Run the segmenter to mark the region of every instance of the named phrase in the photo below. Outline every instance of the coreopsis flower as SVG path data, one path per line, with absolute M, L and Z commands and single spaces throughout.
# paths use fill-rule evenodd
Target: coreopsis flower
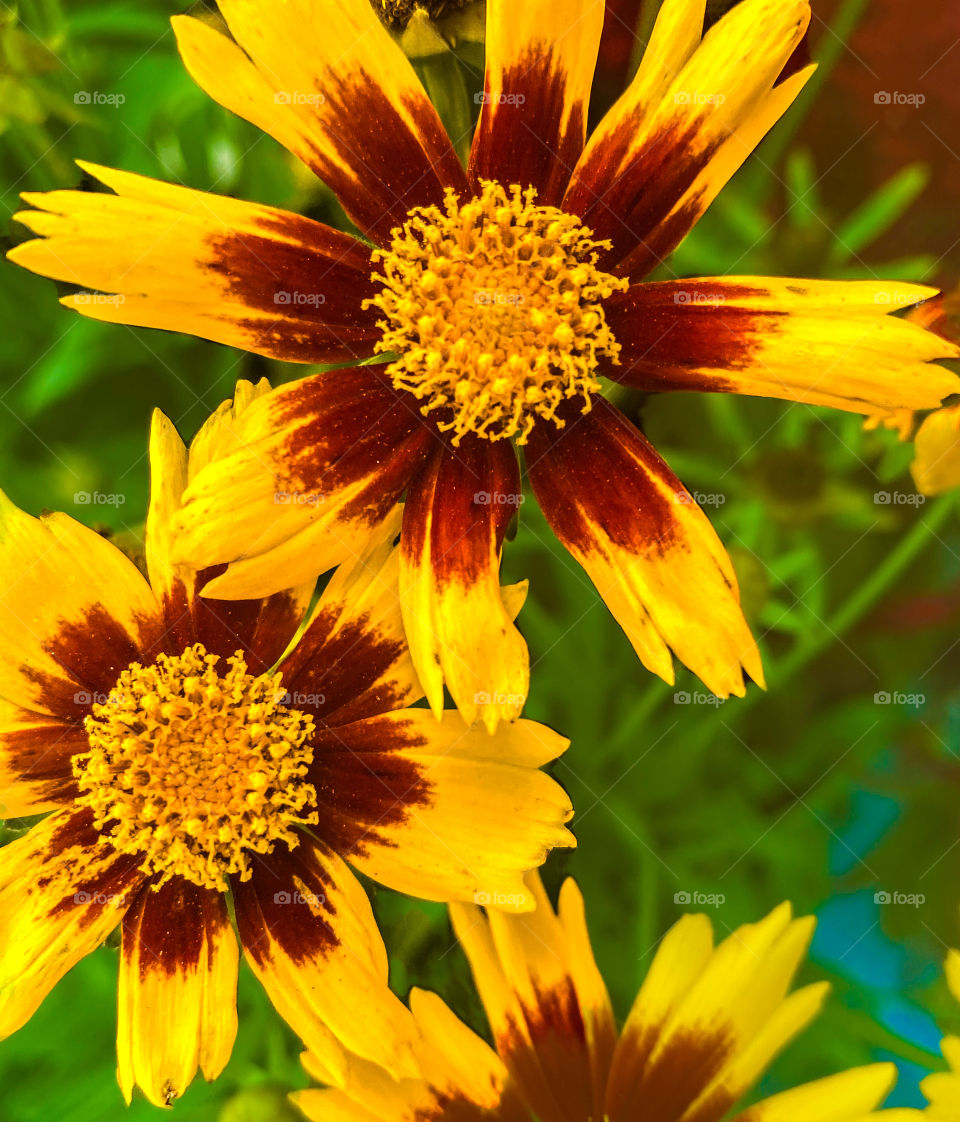
M 910 469 L 918 492 L 929 496 L 936 495 L 960 486 L 960 402 L 934 410 L 921 419 L 912 409 L 878 413 L 868 417 L 864 427 L 871 429 L 882 426 L 896 431 L 901 441 L 913 440 L 915 456 Z M 960 343 L 960 286 L 947 294 L 939 294 L 910 310 L 905 318 L 954 344 Z
M 875 1118 L 896 1122 L 922 1118 L 914 1111 L 871 1114 L 895 1081 L 895 1065 L 885 1063 L 854 1069 L 786 1090 L 738 1111 L 737 1106 L 783 1048 L 816 1016 L 829 987 L 819 982 L 789 993 L 813 930 L 813 918 L 792 920 L 790 906 L 784 903 L 759 923 L 744 925 L 715 947 L 710 919 L 702 915 L 685 916 L 663 938 L 626 1022 L 618 1033 L 607 991 L 592 955 L 580 893 L 571 879 L 564 884 L 555 914 L 536 876 L 529 878 L 539 901 L 535 912 L 518 918 L 459 904 L 451 908 L 454 928 L 468 957 L 491 1030 L 495 1051 L 463 1024 L 435 994 L 414 990 L 409 1001 L 422 1036 L 417 1051 L 418 1077 L 394 1081 L 374 1064 L 352 1057 L 345 1068 L 339 1057 L 312 1050 L 303 1057 L 310 1073 L 330 1087 L 299 1092 L 294 1100 L 314 1122 L 679 1122 L 812 1122 L 862 1122 Z
M 63 974 L 120 926 L 118 1077 L 126 1098 L 138 1083 L 153 1103 L 167 1104 L 183 1092 L 198 1068 L 214 1079 L 230 1056 L 237 1022 L 235 998 L 239 945 L 278 1010 L 304 1039 L 329 1048 L 334 1040 L 399 1076 L 413 1068 L 410 1014 L 387 990 L 387 957 L 366 895 L 349 866 L 397 890 L 442 902 L 492 892 L 508 907 L 532 907 L 521 876 L 555 846 L 570 845 L 568 797 L 539 767 L 564 749 L 562 738 L 529 720 L 502 727 L 495 736 L 468 728 L 454 710 L 439 723 L 415 702 L 422 696 L 405 643 L 397 599 L 398 550 L 387 539 L 338 569 L 308 615 L 314 581 L 260 600 L 207 600 L 197 590 L 213 574 L 188 572 L 171 560 L 171 523 L 188 478 L 235 443 L 235 425 L 252 400 L 269 388 L 240 383 L 236 404 L 226 403 L 201 430 L 188 453 L 167 418 L 156 415 L 151 444 L 153 487 L 146 533 L 147 579 L 113 544 L 61 513 L 36 520 L 0 496 L 0 655 L 4 681 L 0 738 L 0 817 L 46 816 L 0 851 L 0 1039 L 23 1025 Z M 512 612 L 523 589 L 504 590 Z
M 528 650 L 499 596 L 498 570 L 506 532 L 522 496 L 518 452 L 549 525 L 593 581 L 647 668 L 672 683 L 674 655 L 719 696 L 745 693 L 745 676 L 762 683 L 761 659 L 742 613 L 734 568 L 706 516 L 640 431 L 603 395 L 604 379 L 648 391 L 737 392 L 863 412 L 935 407 L 960 381 L 931 361 L 958 353 L 955 347 L 890 313 L 932 293 L 921 286 L 715 277 L 644 284 L 643 279 L 675 248 L 807 81 L 814 68 L 788 66 L 811 18 L 808 0 L 743 0 L 704 33 L 705 0 L 664 0 L 638 74 L 588 140 L 587 103 L 604 15 L 600 0 L 487 0 L 486 88 L 466 170 L 417 78 L 369 0 L 218 0 L 230 37 L 192 17 L 173 18 L 186 68 L 210 95 L 284 144 L 332 188 L 360 233 L 356 237 L 292 214 L 84 164 L 112 193 L 62 191 L 26 197 L 37 209 L 19 216 L 40 237 L 13 250 L 12 259 L 37 272 L 91 289 L 63 302 L 92 318 L 183 331 L 290 362 L 356 365 L 281 386 L 244 414 L 240 448 L 192 479 L 182 517 L 181 559 L 198 567 L 231 564 L 204 592 L 214 597 L 262 596 L 326 570 L 357 552 L 405 494 L 400 572 L 403 611 L 412 657 L 434 713 L 442 711 L 445 684 L 467 722 L 517 718 L 528 687 Z
M 960 1038 L 953 1036 L 943 1037 L 941 1048 L 949 1070 L 932 1074 L 923 1081 L 921 1088 L 929 1103 L 924 1113 L 924 1117 L 935 1122 L 956 1122 L 960 1115 Z M 947 982 L 954 997 L 960 1000 L 960 951 L 950 950 L 945 965 Z

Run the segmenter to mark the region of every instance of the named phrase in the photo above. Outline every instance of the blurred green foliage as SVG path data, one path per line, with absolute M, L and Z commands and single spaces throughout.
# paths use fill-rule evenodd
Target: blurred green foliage
M 838 990 L 825 1015 L 778 1063 L 765 1086 L 779 1087 L 882 1055 L 935 1067 L 936 1035 L 896 1031 L 881 1012 L 890 993 L 957 1030 L 960 1018 L 939 976 L 945 947 L 957 943 L 957 788 L 960 730 L 956 648 L 960 623 L 960 529 L 952 499 L 912 506 L 908 450 L 889 432 L 864 432 L 859 418 L 784 403 L 716 397 L 638 396 L 623 403 L 691 489 L 712 497 L 708 511 L 738 566 L 748 613 L 762 644 L 771 688 L 718 706 L 683 669 L 674 688 L 646 675 L 583 574 L 553 540 L 533 501 L 525 504 L 504 566 L 508 579 L 532 578 L 532 594 L 521 620 L 535 664 L 529 714 L 569 734 L 574 745 L 554 770 L 574 799 L 579 850 L 550 860 L 548 884 L 571 872 L 583 886 L 597 954 L 620 1014 L 625 1014 L 664 931 L 685 909 L 681 893 L 723 895 L 713 914 L 719 936 L 789 897 L 804 912 L 865 898 L 866 913 L 819 948 L 805 975 L 833 978 Z M 335 201 L 272 141 L 220 109 L 193 85 L 179 63 L 167 17 L 188 6 L 153 1 L 25 0 L 0 16 L 0 182 L 6 215 L 17 210 L 17 192 L 76 186 L 78 157 L 343 222 Z M 147 495 L 146 435 L 151 409 L 160 407 L 188 437 L 241 377 L 283 381 L 306 372 L 193 339 L 85 321 L 58 306 L 52 283 L 6 265 L 0 271 L 0 307 L 5 325 L 0 400 L 0 486 L 30 512 L 55 507 L 116 532 L 140 534 Z M 869 247 L 923 189 L 927 171 L 913 165 L 877 188 L 854 214 L 834 214 L 809 153 L 790 144 L 793 119 L 746 166 L 671 262 L 677 275 L 724 273 L 923 279 L 929 261 L 874 261 Z M 114 1079 L 116 950 L 103 947 L 73 970 L 27 1027 L 0 1046 L 0 1117 L 23 1122 L 154 1118 L 154 1108 L 139 1100 L 126 1115 Z M 239 1041 L 226 1074 L 212 1087 L 198 1080 L 175 1109 L 185 1122 L 281 1119 L 283 1089 L 304 1084 L 296 1043 L 248 972 L 242 973 Z M 453 945 L 444 910 L 372 888 L 400 993 L 412 983 L 436 988 L 474 1025 L 483 1024 L 463 956 Z M 924 895 L 918 908 L 872 905 L 877 890 Z M 73 495 L 84 490 L 124 495 L 119 507 L 78 506 Z M 897 956 L 894 983 L 878 964 L 885 953 Z M 883 702 L 884 695 L 923 695 L 922 703 Z M 827 60 L 837 55 L 836 37 L 824 33 Z M 478 80 L 476 64 L 459 68 L 466 82 Z M 10 223 L 12 243 L 26 233 Z

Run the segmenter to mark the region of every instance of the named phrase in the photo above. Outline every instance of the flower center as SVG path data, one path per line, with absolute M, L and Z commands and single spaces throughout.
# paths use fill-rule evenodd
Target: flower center
M 279 841 L 295 846 L 299 840 L 295 826 L 317 823 L 315 788 L 303 781 L 312 760 L 313 717 L 283 705 L 284 692 L 278 676 L 248 674 L 242 652 L 228 659 L 226 673 L 217 673 L 218 658 L 198 643 L 177 656 L 161 655 L 153 665 L 130 664 L 104 702 L 95 704 L 85 722 L 90 751 L 74 758 L 74 769 L 81 791 L 78 802 L 93 809 L 96 826 L 119 851 L 142 856 L 141 870 L 153 878 L 157 888 L 176 874 L 206 888 L 227 891 L 229 875 L 247 881 L 252 874 L 251 853 L 269 853 Z
M 373 252 L 382 271 L 374 276 L 384 287 L 370 302 L 384 312 L 377 351 L 399 355 L 386 369 L 395 387 L 411 392 L 420 402 L 424 416 L 437 411 L 437 428 L 454 433 L 455 446 L 469 432 L 492 441 L 513 437 L 522 445 L 539 417 L 563 426 L 555 411 L 566 399 L 582 398 L 582 412 L 588 412 L 600 387 L 596 372 L 600 354 L 616 362 L 620 350 L 607 324 L 602 301 L 629 283 L 597 269 L 598 251 L 609 243 L 594 240 L 578 218 L 553 207 L 536 204 L 536 191 L 482 180 L 480 195 L 461 202 L 452 188 L 447 190 L 444 207 L 415 208 L 393 233 L 391 247 Z

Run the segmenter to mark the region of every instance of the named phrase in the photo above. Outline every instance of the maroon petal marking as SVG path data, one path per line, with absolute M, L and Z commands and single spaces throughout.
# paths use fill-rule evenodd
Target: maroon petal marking
M 734 370 L 749 368 L 758 336 L 773 334 L 787 311 L 763 311 L 730 305 L 730 300 L 767 297 L 768 293 L 745 284 L 700 280 L 633 284 L 625 293 L 613 295 L 605 304 L 608 323 L 621 348 L 618 364 L 606 363 L 602 374 L 623 384 L 650 391 L 686 390 L 708 392 L 734 390 L 737 383 L 699 372 L 704 366 Z
M 270 423 L 281 436 L 276 465 L 279 489 L 324 496 L 367 477 L 371 482 L 343 508 L 343 518 L 365 517 L 372 527 L 381 522 L 407 485 L 412 474 L 435 439 L 434 431 L 421 419 L 414 397 L 394 388 L 383 371 L 375 367 L 364 367 L 313 376 L 280 393 Z
M 487 63 L 483 106 L 472 145 L 469 168 L 470 183 L 475 189 L 480 179 L 537 188 L 539 203 L 558 206 L 584 146 L 589 95 L 603 21 L 603 8 L 599 5 L 557 0 L 547 8 L 528 8 L 494 0 L 487 11 Z
M 630 1119 L 637 1110 L 642 1110 L 645 1116 L 659 1121 L 683 1118 L 685 1122 L 720 1122 L 736 1102 L 736 1097 L 719 1088 L 693 1112 L 689 1109 L 730 1060 L 734 1052 L 732 1041 L 723 1034 L 705 1030 L 701 1033 L 687 1031 L 674 1033 L 667 1044 L 655 1059 L 650 1060 L 659 1039 L 656 1031 L 637 1038 L 628 1051 L 626 1040 L 620 1040 L 617 1059 L 608 1087 L 606 1105 L 610 1118 Z
M 349 723 L 362 717 L 393 710 L 403 705 L 408 698 L 401 684 L 391 675 L 391 671 L 407 654 L 402 636 L 383 633 L 366 615 L 342 624 L 339 611 L 332 607 L 319 610 L 292 652 L 284 661 L 281 672 L 293 706 L 312 713 L 325 724 L 334 726 Z
M 261 7 L 246 0 L 218 0 L 233 37 L 246 55 L 191 26 L 195 21 L 178 21 L 177 30 L 188 67 L 203 87 L 222 104 L 259 124 L 293 149 L 337 195 L 350 217 L 366 235 L 383 244 L 411 207 L 441 203 L 446 185 L 463 192 L 466 186 L 464 171 L 435 111 L 407 59 L 391 39 L 373 11 L 356 4 L 320 8 L 306 0 L 285 3 L 265 21 Z M 223 70 L 213 72 L 208 63 L 214 52 Z M 261 102 L 273 92 L 274 102 L 269 113 Z M 290 48 L 291 35 L 299 37 L 296 51 Z
M 104 703 L 122 671 L 133 662 L 143 660 L 142 652 L 155 649 L 163 632 L 159 617 L 139 618 L 140 633 L 135 637 L 100 603 L 87 607 L 79 619 L 63 621 L 58 632 L 43 642 L 43 650 L 65 671 L 63 676 L 53 675 L 26 665 L 23 674 L 42 689 L 43 703 L 57 716 L 67 721 L 81 722 L 95 702 Z
M 80 725 L 13 707 L 11 713 L 5 716 L 6 731 L 0 731 L 0 818 L 38 813 L 72 801 L 78 792 L 72 769 L 72 758 L 87 751 L 89 747 L 84 728 Z
M 369 845 L 393 845 L 385 830 L 404 822 L 413 808 L 429 802 L 432 785 L 416 762 L 402 757 L 395 750 L 427 745 L 427 738 L 412 736 L 397 723 L 370 718 L 321 732 L 314 740 L 314 759 L 309 778 L 317 791 L 320 822 L 315 831 L 329 847 L 347 858 L 365 853 Z

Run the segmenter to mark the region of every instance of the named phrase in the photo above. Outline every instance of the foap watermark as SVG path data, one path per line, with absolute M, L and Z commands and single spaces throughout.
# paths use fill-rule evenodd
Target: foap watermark
M 509 894 L 497 892 L 489 892 L 479 891 L 474 894 L 474 902 L 477 906 L 513 909 L 524 903 L 525 897 L 520 894 Z
M 725 304 L 726 299 L 722 294 L 692 290 L 681 290 L 674 293 L 674 304 L 687 306 L 692 305 L 717 307 Z
M 874 893 L 874 904 L 886 906 L 886 905 L 909 906 L 918 908 L 926 902 L 926 896 L 921 893 L 906 893 L 895 891 L 879 890 Z
M 304 706 L 315 707 L 319 707 L 325 704 L 326 699 L 324 694 L 316 693 L 309 693 L 293 692 L 287 691 L 279 699 L 282 704 L 288 707 L 299 707 Z
M 923 299 L 917 299 L 916 295 L 908 291 L 902 292 L 881 291 L 874 294 L 873 300 L 875 304 L 880 305 L 896 307 L 915 307 L 927 302 Z
M 699 91 L 678 91 L 674 96 L 675 105 L 723 105 L 727 99 L 725 94 Z
M 877 91 L 874 95 L 874 103 L 878 105 L 891 106 L 905 106 L 918 107 L 923 105 L 927 99 L 925 94 L 913 92 L 887 91 Z
M 474 494 L 473 503 L 478 506 L 518 506 L 524 504 L 525 496 L 521 493 L 512 493 L 479 491 Z
M 475 304 L 485 306 L 521 306 L 525 301 L 525 297 L 522 293 L 481 288 L 474 291 L 473 300 Z
M 311 492 L 291 492 L 279 491 L 274 493 L 274 504 L 289 506 L 321 506 L 325 501 L 325 496 L 319 493 Z
M 474 95 L 474 100 L 477 105 L 499 105 L 522 106 L 526 100 L 526 95 L 518 93 L 506 93 L 502 91 L 493 92 L 481 91 Z
M 894 506 L 908 506 L 919 507 L 925 504 L 926 496 L 910 492 L 898 492 L 879 491 L 874 493 L 873 500 L 875 505 Z
M 86 491 L 74 492 L 73 501 L 75 505 L 110 506 L 119 507 L 125 504 L 126 496 L 121 493 L 104 493 L 97 491 L 92 492 Z
M 275 892 L 273 899 L 276 905 L 297 905 L 304 904 L 313 909 L 321 908 L 326 902 L 326 896 L 318 894 L 283 891 Z
M 507 693 L 500 691 L 489 692 L 485 691 L 479 691 L 474 694 L 474 703 L 477 705 L 485 705 L 492 704 L 522 707 L 525 703 L 525 695 Z
M 84 690 L 76 692 L 73 696 L 73 700 L 76 705 L 84 706 L 109 704 L 120 705 L 122 698 L 114 693 L 108 693 Z
M 683 890 L 674 893 L 674 903 L 683 906 L 712 907 L 722 907 L 726 901 L 725 895 L 721 893 L 706 893 L 698 891 L 687 891 Z
M 74 104 L 79 105 L 105 105 L 113 107 L 120 107 L 126 102 L 126 96 L 121 93 L 112 93 L 101 91 L 77 91 L 74 95 Z
M 288 291 L 283 290 L 274 293 L 274 304 L 280 306 L 310 306 L 317 307 L 326 303 L 326 294 L 315 292 Z
M 74 294 L 73 299 L 76 305 L 113 306 L 118 306 L 123 305 L 126 301 L 126 296 L 122 294 L 97 293 L 85 291 Z
M 674 694 L 673 699 L 674 704 L 681 705 L 705 705 L 718 707 L 724 704 L 726 699 L 717 696 L 708 692 L 693 691 L 695 692 L 679 691 Z
M 313 106 L 319 106 L 324 104 L 326 100 L 325 96 L 319 92 L 296 91 L 277 91 L 274 95 L 274 100 L 276 105 L 300 106 L 304 105 Z
M 80 890 L 73 894 L 73 901 L 75 905 L 92 904 L 101 905 L 124 906 L 127 901 L 126 894 L 109 894 Z
M 710 506 L 718 508 L 724 505 L 727 500 L 724 493 L 705 493 L 697 491 L 689 492 L 685 489 L 675 492 L 675 501 L 680 505 L 687 505 Z
M 909 693 L 897 691 L 878 691 L 874 696 L 873 700 L 875 705 L 890 705 L 920 708 L 926 703 L 926 696 L 921 693 Z

